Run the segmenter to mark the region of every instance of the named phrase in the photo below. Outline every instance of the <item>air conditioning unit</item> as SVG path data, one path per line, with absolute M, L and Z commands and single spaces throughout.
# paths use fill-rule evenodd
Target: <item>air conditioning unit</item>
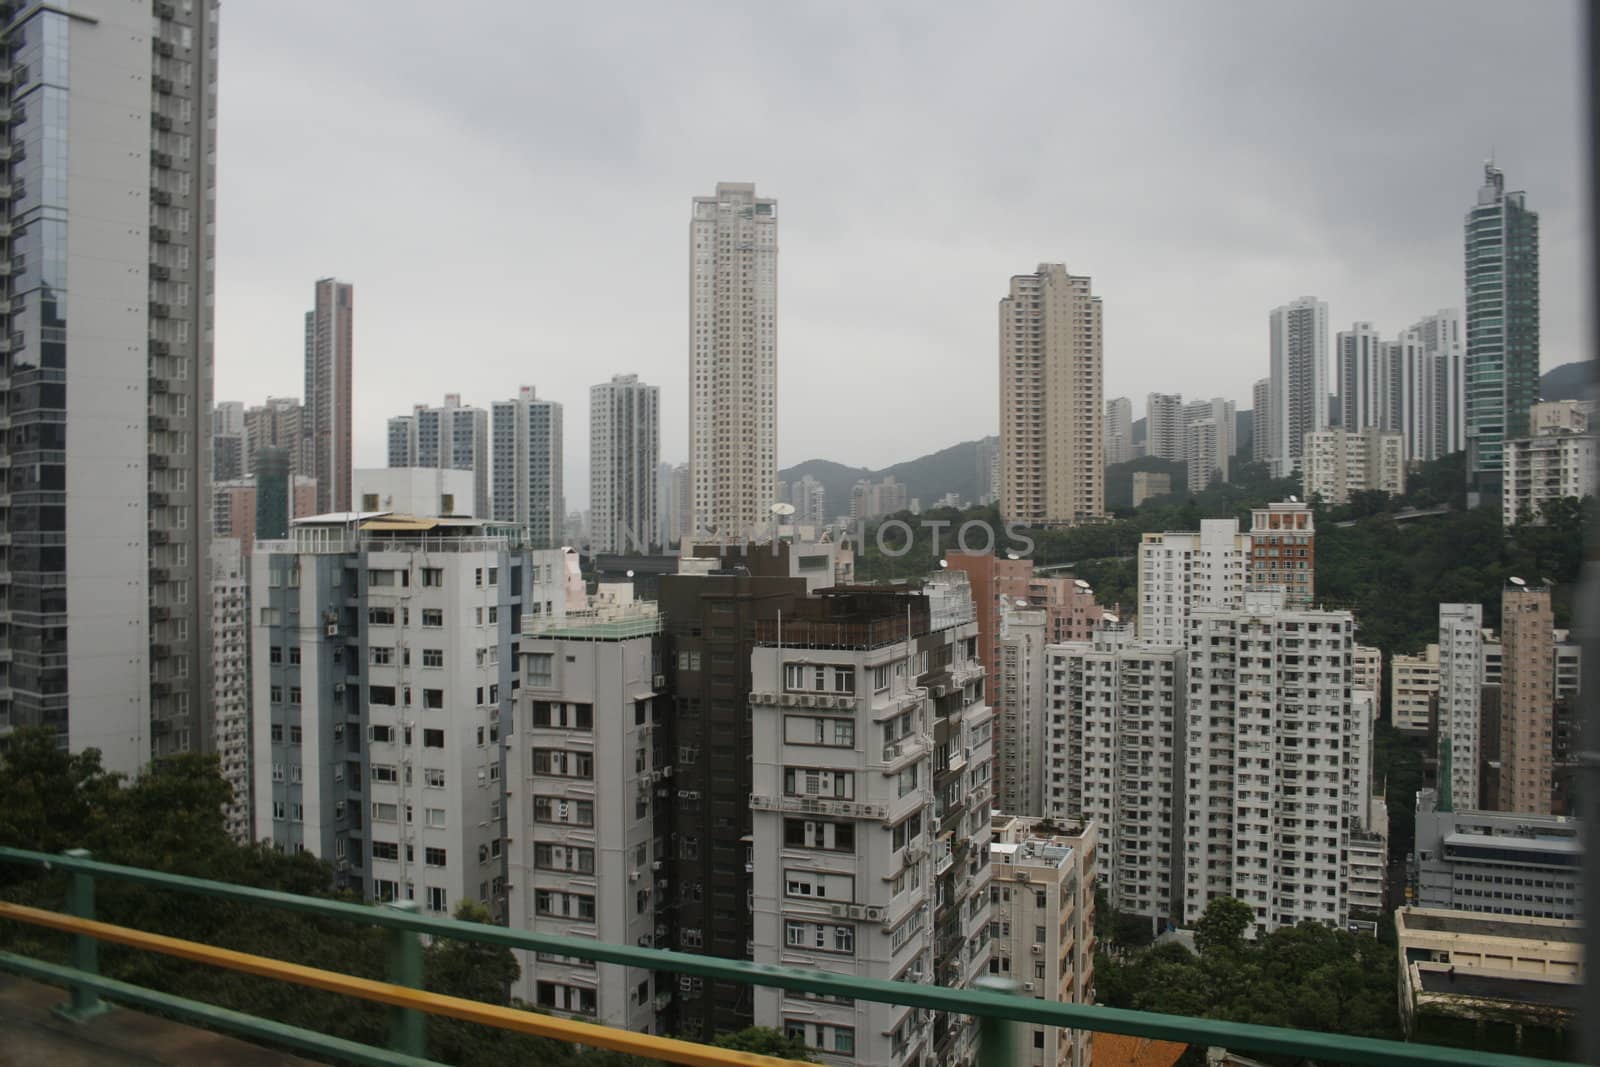
M 830 912 L 833 918 L 842 919 L 850 917 L 851 906 L 844 904 L 835 904 L 831 905 Z
M 1030 992 L 1034 990 L 1035 986 L 1034 982 L 1026 982 L 1024 986 L 1025 990 L 1026 991 Z
M 885 915 L 885 909 L 877 906 L 869 906 L 863 909 L 866 920 L 875 922 L 882 921 Z
M 346 688 L 346 684 L 341 682 L 342 683 L 336 683 L 333 688 L 334 695 L 337 697 L 341 697 L 345 694 Z
M 848 908 L 849 916 L 852 919 L 859 920 L 864 918 L 864 907 L 851 904 Z
M 786 693 L 781 696 L 779 701 L 782 706 L 791 707 L 796 706 L 797 702 L 797 698 L 795 695 Z
M 1031 947 L 1031 951 L 1033 955 L 1042 955 L 1044 946 L 1039 943 L 1034 943 Z
M 663 865 L 663 861 L 657 860 L 652 862 L 651 867 L 652 871 L 660 871 Z
M 629 881 L 634 882 L 638 881 L 640 877 L 640 871 L 636 869 L 629 872 Z
M 338 635 L 338 627 L 337 623 L 330 623 L 326 625 L 325 630 L 326 636 L 330 637 L 334 637 Z
M 652 947 L 653 943 L 652 935 L 648 934 L 643 934 L 637 940 L 638 946 L 647 948 Z
M 1026 871 L 1018 870 L 1014 876 L 1015 880 L 1021 882 L 1026 882 L 1029 877 Z
M 935 698 L 939 698 L 945 696 L 947 691 L 946 686 L 942 685 L 934 685 L 931 689 L 932 694 Z
M 664 674 L 657 674 L 653 675 L 652 682 L 652 687 L 657 690 L 665 688 L 666 684 L 666 678 Z
M 800 698 L 800 704 L 805 707 L 812 708 L 816 707 L 818 698 L 811 695 L 805 695 Z

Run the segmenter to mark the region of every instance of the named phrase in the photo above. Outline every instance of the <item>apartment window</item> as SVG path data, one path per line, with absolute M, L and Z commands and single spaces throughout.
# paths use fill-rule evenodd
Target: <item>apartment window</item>
M 303 740 L 303 736 L 302 727 L 298 725 L 291 725 L 289 728 L 289 740 L 291 744 L 296 745 L 302 744 Z
M 394 659 L 394 648 L 385 646 L 372 646 L 369 650 L 369 662 L 373 665 L 385 666 L 393 664 Z
M 563 824 L 582 826 L 592 826 L 594 819 L 593 802 L 585 800 L 570 800 L 558 797 L 542 796 L 534 796 L 534 817 L 536 822 Z
M 441 749 L 445 747 L 445 730 L 425 728 L 423 732 L 423 748 L 437 748 Z
M 554 653 L 530 653 L 527 658 L 529 684 L 542 687 L 550 687 L 553 683 L 553 671 Z
M 569 704 L 534 700 L 532 708 L 532 726 L 538 728 L 570 729 L 588 732 L 593 730 L 593 706 L 589 704 Z
M 422 655 L 422 666 L 425 668 L 442 668 L 444 665 L 444 654 L 442 649 L 428 649 L 424 648 Z
M 395 730 L 393 726 L 387 725 L 373 725 L 368 728 L 370 741 L 388 743 L 395 741 Z
M 880 692 L 885 690 L 889 687 L 890 679 L 890 665 L 880 665 L 872 668 L 874 692 Z
M 421 612 L 421 626 L 431 628 L 438 628 L 443 627 L 443 609 L 423 608 Z
M 281 743 L 284 739 L 284 729 L 282 725 L 274 723 L 270 727 L 270 738 L 273 743 Z
M 427 890 L 427 906 L 430 911 L 439 912 L 446 912 L 448 908 L 447 892 L 444 888 L 429 886 Z
M 398 899 L 398 885 L 397 881 L 377 879 L 373 883 L 373 893 L 374 899 L 380 902 L 391 902 Z
M 398 817 L 398 809 L 396 804 L 390 803 L 373 803 L 372 808 L 372 820 L 376 822 L 395 823 Z
M 590 874 L 594 873 L 594 852 L 593 848 L 569 845 L 536 844 L 534 854 L 535 867 L 540 869 Z
M 592 753 L 536 748 L 532 750 L 533 771 L 537 774 L 585 779 L 593 779 L 593 758 Z
M 285 802 L 279 801 L 274 801 L 272 805 L 273 819 L 277 821 L 283 821 L 286 817 L 286 807 Z
M 382 783 L 396 783 L 398 779 L 397 769 L 394 765 L 372 764 L 370 768 L 370 777 L 373 782 Z
M 430 828 L 441 829 L 445 828 L 447 824 L 446 810 L 442 808 L 425 808 L 425 825 Z M 443 785 L 443 772 L 438 772 L 440 776 L 440 785 Z
M 830 797 L 838 799 L 853 799 L 854 774 L 850 772 L 817 770 L 799 768 L 784 768 L 784 790 L 786 795 Z
M 832 822 L 797 819 L 785 819 L 785 847 L 819 849 L 835 851 L 854 851 L 854 824 L 846 822 Z
M 283 699 L 283 687 L 280 685 L 271 685 L 269 688 L 269 698 L 272 703 L 281 703 Z
M 382 625 L 391 626 L 395 624 L 395 610 L 391 607 L 368 607 L 368 624 L 374 626 Z
M 424 770 L 424 785 L 431 788 L 444 788 L 446 783 L 446 777 L 444 769 L 432 768 L 428 768 Z
M 830 747 L 855 747 L 855 724 L 853 720 L 847 719 L 809 716 L 789 715 L 785 717 L 785 743 L 799 745 L 812 745 Z
M 396 701 L 396 690 L 394 686 L 383 686 L 373 685 L 368 687 L 368 701 L 370 705 L 389 706 L 394 706 Z
M 444 709 L 444 695 L 443 690 L 437 689 L 424 689 L 423 695 L 424 699 L 423 705 L 425 709 L 436 710 Z
M 421 584 L 425 587 L 442 587 L 444 574 L 443 568 L 435 568 L 423 567 L 421 571 Z
M 372 844 L 372 853 L 374 860 L 397 861 L 399 857 L 398 843 L 379 841 L 374 840 Z
M 283 660 L 283 647 L 274 645 L 269 648 L 269 664 L 276 665 L 282 664 Z
M 297 645 L 288 647 L 288 661 L 290 665 L 300 665 L 302 661 L 301 656 L 301 648 Z
M 427 866 L 436 867 L 443 867 L 447 865 L 447 849 L 426 846 L 424 850 L 424 861 Z
M 302 704 L 302 688 L 299 686 L 291 686 L 289 690 L 289 703 L 294 706 L 298 706 Z

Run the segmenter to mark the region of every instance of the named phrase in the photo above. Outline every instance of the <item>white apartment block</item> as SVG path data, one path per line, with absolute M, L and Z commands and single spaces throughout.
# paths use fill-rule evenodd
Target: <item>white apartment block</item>
M 966 987 L 989 969 L 991 760 L 992 711 L 984 700 L 975 616 L 965 583 L 946 580 L 928 598 L 854 593 L 823 597 L 828 613 L 807 623 L 785 616 L 781 642 L 762 632 L 752 658 L 753 787 L 752 899 L 755 961 L 858 976 Z M 962 1017 L 861 1000 L 849 1003 L 757 986 L 754 1009 L 755 1024 L 776 1027 L 802 1040 L 823 1064 L 969 1063 L 975 1053 L 975 1027 Z M 908 610 L 921 620 L 905 640 Z
M 1352 688 L 1368 692 L 1374 694 L 1374 718 L 1376 718 L 1377 705 L 1382 693 L 1382 674 L 1383 658 L 1382 651 L 1378 648 L 1356 644 L 1352 649 Z
M 469 472 L 471 476 L 471 500 L 476 509 L 458 513 L 480 516 L 488 516 L 490 459 L 488 413 L 480 408 L 461 405 L 460 394 L 447 394 L 441 407 L 415 404 L 412 414 L 390 418 L 387 425 L 387 466 L 391 468 L 435 468 Z
M 240 844 L 250 844 L 254 838 L 251 809 L 250 710 L 250 636 L 249 563 L 237 538 L 215 538 L 210 542 L 211 606 L 211 640 L 213 737 L 221 773 L 233 792 L 225 811 L 226 830 Z
M 778 211 L 776 199 L 758 197 L 752 183 L 718 183 L 712 197 L 694 197 L 690 231 L 690 307 L 689 311 L 691 528 L 684 537 L 713 536 L 737 540 L 768 528 L 770 506 L 777 501 L 777 303 Z
M 1504 445 L 1504 470 L 1501 500 L 1503 525 L 1509 527 L 1524 519 L 1537 523 L 1543 523 L 1542 506 L 1553 499 L 1593 497 L 1600 486 L 1596 473 L 1597 445 L 1600 435 L 1585 433 L 1552 433 L 1537 437 L 1507 440 Z
M 1149 393 L 1147 397 L 1146 434 L 1146 455 L 1177 462 L 1184 461 L 1184 406 L 1181 394 Z
M 563 618 L 527 615 L 523 623 L 521 686 L 515 701 L 515 723 L 506 744 L 508 923 L 512 928 L 645 947 L 666 943 L 666 926 L 658 927 L 657 904 L 667 897 L 662 843 L 655 830 L 656 792 L 671 787 L 671 766 L 658 761 L 664 753 L 656 738 L 663 704 L 657 637 L 662 624 L 654 604 L 631 601 L 631 586 L 622 586 Z M 670 988 L 657 988 L 651 970 L 518 950 L 521 974 L 514 995 L 542 1010 L 578 1016 L 608 1027 L 661 1034 L 656 1012 L 670 1000 Z
M 1466 449 L 1466 383 L 1463 327 L 1458 309 L 1446 308 L 1426 317 L 1409 327 L 1401 336 L 1407 390 L 1399 429 L 1405 436 L 1406 458 L 1411 461 L 1429 461 Z
M 1394 728 L 1410 732 L 1423 733 L 1429 732 L 1433 704 L 1440 694 L 1440 646 L 1432 642 L 1417 656 L 1394 655 L 1391 662 L 1390 719 Z
M 1040 525 L 1096 521 L 1104 515 L 1103 367 L 1102 306 L 1088 276 L 1070 275 L 1063 264 L 1045 264 L 1031 274 L 1013 276 L 999 307 L 999 341 L 1001 512 L 1007 522 Z
M 1346 766 L 1368 735 L 1370 710 L 1349 696 L 1353 619 L 1349 613 L 1284 608 L 1283 592 L 1246 592 L 1242 610 L 1198 610 L 1192 617 L 1186 644 L 1188 686 L 1182 779 L 1185 783 L 1182 922 L 1193 923 L 1215 896 L 1234 896 L 1253 907 L 1259 933 L 1309 920 L 1340 926 L 1346 921 L 1345 870 L 1350 811 L 1364 794 L 1351 795 L 1360 770 Z
M 1186 466 L 1186 484 L 1189 492 L 1196 493 L 1209 487 L 1213 480 L 1226 480 L 1226 463 L 1219 440 L 1219 428 L 1216 420 L 1208 417 L 1191 422 L 1186 427 L 1184 433 L 1184 459 Z
M 1305 435 L 1328 428 L 1328 365 L 1327 304 L 1308 295 L 1271 311 L 1270 318 L 1269 438 L 1274 477 L 1285 477 L 1299 470 Z
M 1337 428 L 1306 435 L 1303 452 L 1303 487 L 1307 497 L 1318 496 L 1327 504 L 1347 504 L 1353 492 L 1376 491 L 1397 495 L 1403 494 L 1405 481 L 1405 459 L 1402 434 L 1371 428 L 1355 432 Z
M 1046 741 L 1045 714 L 1044 649 L 1050 638 L 1048 627 L 1049 613 L 1043 610 L 1029 610 L 1001 604 L 998 646 L 998 677 L 992 680 L 990 697 L 993 702 L 998 729 L 995 754 L 998 805 L 1004 810 L 1028 816 L 1043 815 L 1045 805 L 1044 758 Z
M 1138 588 L 1139 592 L 1138 632 L 1141 639 L 1153 645 L 1176 646 L 1184 643 L 1187 622 L 1192 611 L 1202 607 L 1238 607 L 1247 584 L 1252 543 L 1251 535 L 1239 531 L 1237 519 L 1202 519 L 1200 530 L 1145 534 L 1139 548 Z
M 320 516 L 295 522 L 289 540 L 257 542 L 251 563 L 252 681 L 255 835 L 285 851 L 307 851 L 334 864 L 340 884 L 371 900 L 413 900 L 427 913 L 449 915 L 463 899 L 480 902 L 504 920 L 502 728 L 512 709 L 522 615 L 537 603 L 545 615 L 564 606 L 565 554 L 522 549 L 515 531 L 468 519 L 418 518 L 381 514 Z
M 657 479 L 660 446 L 659 387 L 641 383 L 636 375 L 615 375 L 609 382 L 590 387 L 590 511 L 591 547 L 594 553 L 648 552 L 660 543 L 656 511 L 658 490 Z
M 1490 683 L 1487 668 L 1487 653 L 1482 606 L 1477 604 L 1440 604 L 1439 609 L 1439 679 L 1437 716 L 1441 756 L 1449 758 L 1447 806 L 1476 807 L 1479 795 L 1480 736 L 1482 723 L 1481 687 Z M 1445 776 L 1445 767 L 1441 765 L 1439 775 Z M 1446 783 L 1441 779 L 1441 793 Z
M 524 527 L 534 547 L 553 548 L 562 544 L 565 513 L 563 470 L 563 409 L 560 403 L 539 399 L 533 386 L 523 386 L 514 400 L 492 402 L 490 415 L 491 479 L 490 513 L 494 521 Z
M 1106 401 L 1104 429 L 1104 461 L 1107 466 L 1127 462 L 1134 458 L 1132 434 L 1132 408 L 1130 398 L 1118 397 Z
M 996 813 L 993 824 L 989 973 L 1015 982 L 1021 995 L 1064 1003 L 1094 1003 L 1093 945 L 1097 835 L 1094 821 L 1060 823 Z M 1034 1067 L 1091 1067 L 1092 1031 L 1018 1025 L 1018 1063 Z
M 1534 437 L 1550 434 L 1573 433 L 1584 433 L 1588 431 L 1590 418 L 1595 406 L 1591 401 L 1565 400 L 1542 402 L 1531 406 L 1529 416 L 1529 434 Z
M 1351 329 L 1336 334 L 1336 382 L 1340 403 L 1340 426 L 1351 432 L 1383 425 L 1383 408 L 1380 398 L 1383 375 L 1380 360 L 1381 353 L 1379 333 L 1367 322 L 1356 322 Z
M 1252 458 L 1255 462 L 1270 463 L 1271 455 L 1271 379 L 1259 379 L 1253 384 L 1251 421 L 1252 433 Z
M 1139 915 L 1180 918 L 1181 855 L 1185 711 L 1187 696 L 1186 655 L 1182 648 L 1135 641 L 1126 627 L 1110 625 L 1097 632 L 1092 642 L 1051 645 L 1046 651 L 1049 688 L 1048 817 L 1059 822 L 1079 819 L 1092 821 L 1100 837 L 1097 875 L 1113 906 Z

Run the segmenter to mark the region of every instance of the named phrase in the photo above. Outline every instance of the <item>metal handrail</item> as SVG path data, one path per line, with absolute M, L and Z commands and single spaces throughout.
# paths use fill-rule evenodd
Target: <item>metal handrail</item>
M 416 914 L 411 910 L 323 899 L 100 862 L 80 852 L 60 855 L 0 846 L 0 861 L 65 871 L 72 877 L 68 911 L 79 919 L 93 919 L 93 879 L 104 878 L 336 918 L 414 935 L 422 934 L 727 981 L 914 1007 L 979 1018 L 985 1038 L 997 1048 L 1008 1044 L 1008 1022 L 1107 1032 L 1324 1061 L 1389 1067 L 1460 1067 L 1464 1055 L 1461 1049 L 1082 1004 L 1059 1003 L 980 988 L 959 988 L 832 974 L 826 972 L 607 943 Z M 1511 1055 L 1474 1052 L 1470 1057 L 1475 1067 L 1548 1067 L 1552 1061 Z M 80 972 L 96 973 L 92 937 L 81 934 L 75 939 L 74 964 Z M 1001 1065 L 1010 1061 L 982 1056 L 979 1063 Z M 405 985 L 420 985 L 420 978 L 406 974 Z M 420 1056 L 414 1045 L 398 1050 Z

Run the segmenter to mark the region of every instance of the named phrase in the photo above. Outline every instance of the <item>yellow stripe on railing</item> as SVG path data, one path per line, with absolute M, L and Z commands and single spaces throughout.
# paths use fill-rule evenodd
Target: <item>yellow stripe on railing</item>
M 376 1002 L 518 1032 L 694 1067 L 804 1067 L 796 1061 L 718 1048 L 678 1039 L 659 1037 L 585 1022 L 562 1019 L 467 999 L 443 995 L 152 933 L 22 905 L 0 902 L 0 919 L 9 919 L 231 970 Z

